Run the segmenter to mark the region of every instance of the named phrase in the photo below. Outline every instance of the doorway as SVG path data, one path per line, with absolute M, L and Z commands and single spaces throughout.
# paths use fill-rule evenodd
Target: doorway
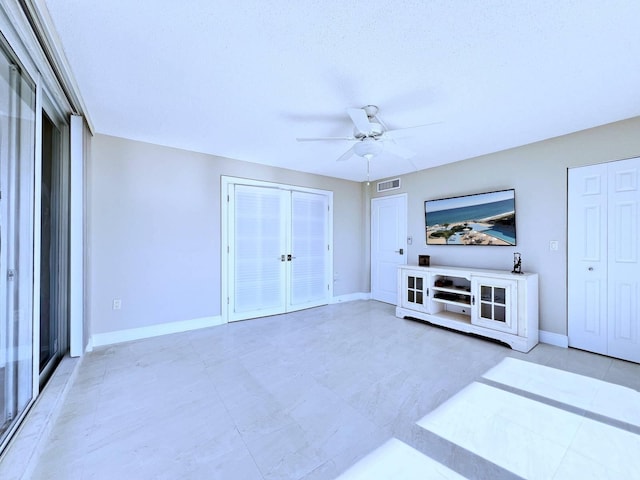
M 624 160 L 570 169 L 568 173 L 568 324 L 569 346 L 640 363 L 640 224 L 638 217 L 640 210 L 640 158 Z
M 223 177 L 223 205 L 222 226 L 223 250 L 222 269 L 223 273 L 222 292 L 223 317 L 228 321 L 233 321 L 279 314 L 330 303 L 333 292 L 332 283 L 332 192 L 228 177 Z
M 40 186 L 40 270 L 39 369 L 41 385 L 45 382 L 66 349 L 66 334 L 68 322 L 69 288 L 68 280 L 69 256 L 69 164 L 64 160 L 61 128 L 43 109 L 42 115 L 41 165 Z
M 398 289 L 398 266 L 407 264 L 407 193 L 397 195 L 375 198 L 371 202 L 371 298 L 377 300 L 395 305 L 397 301 Z

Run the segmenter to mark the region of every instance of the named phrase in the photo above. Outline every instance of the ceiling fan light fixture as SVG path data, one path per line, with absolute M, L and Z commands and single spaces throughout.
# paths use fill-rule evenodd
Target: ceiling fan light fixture
M 353 150 L 355 154 L 368 160 L 379 154 L 382 150 L 382 144 L 374 139 L 364 139 L 354 145 Z

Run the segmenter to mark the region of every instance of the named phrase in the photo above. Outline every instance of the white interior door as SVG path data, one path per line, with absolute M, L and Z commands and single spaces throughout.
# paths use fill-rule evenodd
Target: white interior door
M 609 297 L 608 320 L 608 355 L 640 363 L 640 315 L 638 298 L 640 294 L 640 266 L 638 260 L 639 236 L 639 226 L 638 217 L 639 213 L 640 191 L 638 183 L 640 166 L 640 158 L 609 163 L 609 182 L 608 221 L 609 225 L 608 260 L 608 287 Z
M 393 304 L 397 303 L 397 272 L 398 266 L 406 264 L 407 222 L 407 199 L 406 194 L 376 198 L 372 199 L 371 210 L 371 295 L 373 299 Z
M 570 346 L 602 354 L 607 354 L 607 164 L 601 164 L 580 168 L 570 169 L 568 173 L 568 333 Z
M 569 345 L 591 351 L 640 363 L 640 266 L 638 262 L 638 252 L 640 235 L 638 218 L 640 197 L 639 180 L 640 158 L 627 160 L 569 170 L 569 199 L 568 222 L 569 233 L 568 278 L 568 315 Z

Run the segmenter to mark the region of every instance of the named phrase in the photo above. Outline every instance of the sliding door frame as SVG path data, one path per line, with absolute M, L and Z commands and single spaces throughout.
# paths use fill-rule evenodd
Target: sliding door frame
M 69 302 L 71 287 L 69 266 L 71 253 L 70 244 L 70 196 L 71 186 L 69 149 L 69 124 L 65 119 L 64 113 L 55 105 L 47 88 L 41 85 L 37 88 L 40 92 L 36 98 L 36 146 L 35 169 L 35 195 L 36 203 L 34 215 L 34 355 L 34 369 L 39 379 L 39 384 L 44 385 L 52 373 L 60 359 L 69 350 Z M 57 251 L 55 257 L 61 260 L 60 265 L 56 264 L 52 265 L 56 285 L 51 285 L 51 292 L 56 294 L 49 299 L 57 310 L 57 348 L 55 353 L 43 368 L 40 367 L 40 320 L 41 312 L 40 305 L 42 280 L 41 275 L 42 234 L 41 227 L 42 213 L 41 208 L 42 190 L 42 167 L 43 115 L 47 116 L 59 133 L 60 143 L 58 150 L 59 159 L 58 172 L 53 172 L 54 182 L 59 190 L 59 210 L 57 216 L 58 238 L 51 238 L 52 245 Z M 55 287 L 62 287 L 61 292 Z
M 61 133 L 61 155 L 67 171 L 70 160 L 70 139 L 69 118 L 72 113 L 78 116 L 84 113 L 84 106 L 81 98 L 76 95 L 75 83 L 61 85 L 68 80 L 65 69 L 66 63 L 56 55 L 48 56 L 44 53 L 43 44 L 54 47 L 48 38 L 36 35 L 34 28 L 41 33 L 46 25 L 35 6 L 30 2 L 10 0 L 0 2 L 0 44 L 12 62 L 19 66 L 22 75 L 35 85 L 35 111 L 32 159 L 33 171 L 30 175 L 32 202 L 30 217 L 33 237 L 27 245 L 32 271 L 29 305 L 29 318 L 32 337 L 27 342 L 32 350 L 29 368 L 32 373 L 29 380 L 32 387 L 31 398 L 25 409 L 17 417 L 0 444 L 1 453 L 5 448 L 41 392 L 39 360 L 40 332 L 40 282 L 41 220 L 40 203 L 41 199 L 42 117 L 44 111 L 54 122 Z M 59 350 L 63 355 L 69 351 L 68 337 L 77 338 L 75 354 L 80 355 L 83 349 L 84 309 L 83 298 L 74 303 L 78 320 L 70 328 L 69 319 L 71 305 L 67 304 L 59 336 Z M 84 219 L 81 205 L 76 205 L 76 215 L 70 217 L 68 200 L 65 206 L 65 230 L 71 230 L 83 242 Z M 84 180 L 81 167 L 80 174 L 67 179 L 63 187 L 66 196 L 82 194 Z M 66 299 L 70 292 L 83 292 L 84 271 L 77 271 L 73 274 L 68 270 Z M 74 249 L 64 261 L 78 263 L 78 257 L 82 258 L 84 245 L 76 243 Z M 80 137 L 85 136 L 84 127 L 91 124 L 81 119 L 79 127 Z M 81 155 L 79 161 L 84 161 Z

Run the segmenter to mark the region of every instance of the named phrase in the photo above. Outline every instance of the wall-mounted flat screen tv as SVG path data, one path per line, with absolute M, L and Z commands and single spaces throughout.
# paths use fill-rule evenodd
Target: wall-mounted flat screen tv
M 516 245 L 516 226 L 515 189 L 509 189 L 484 193 L 430 200 L 425 201 L 425 211 L 426 241 L 427 245 L 483 245 L 512 246 Z

